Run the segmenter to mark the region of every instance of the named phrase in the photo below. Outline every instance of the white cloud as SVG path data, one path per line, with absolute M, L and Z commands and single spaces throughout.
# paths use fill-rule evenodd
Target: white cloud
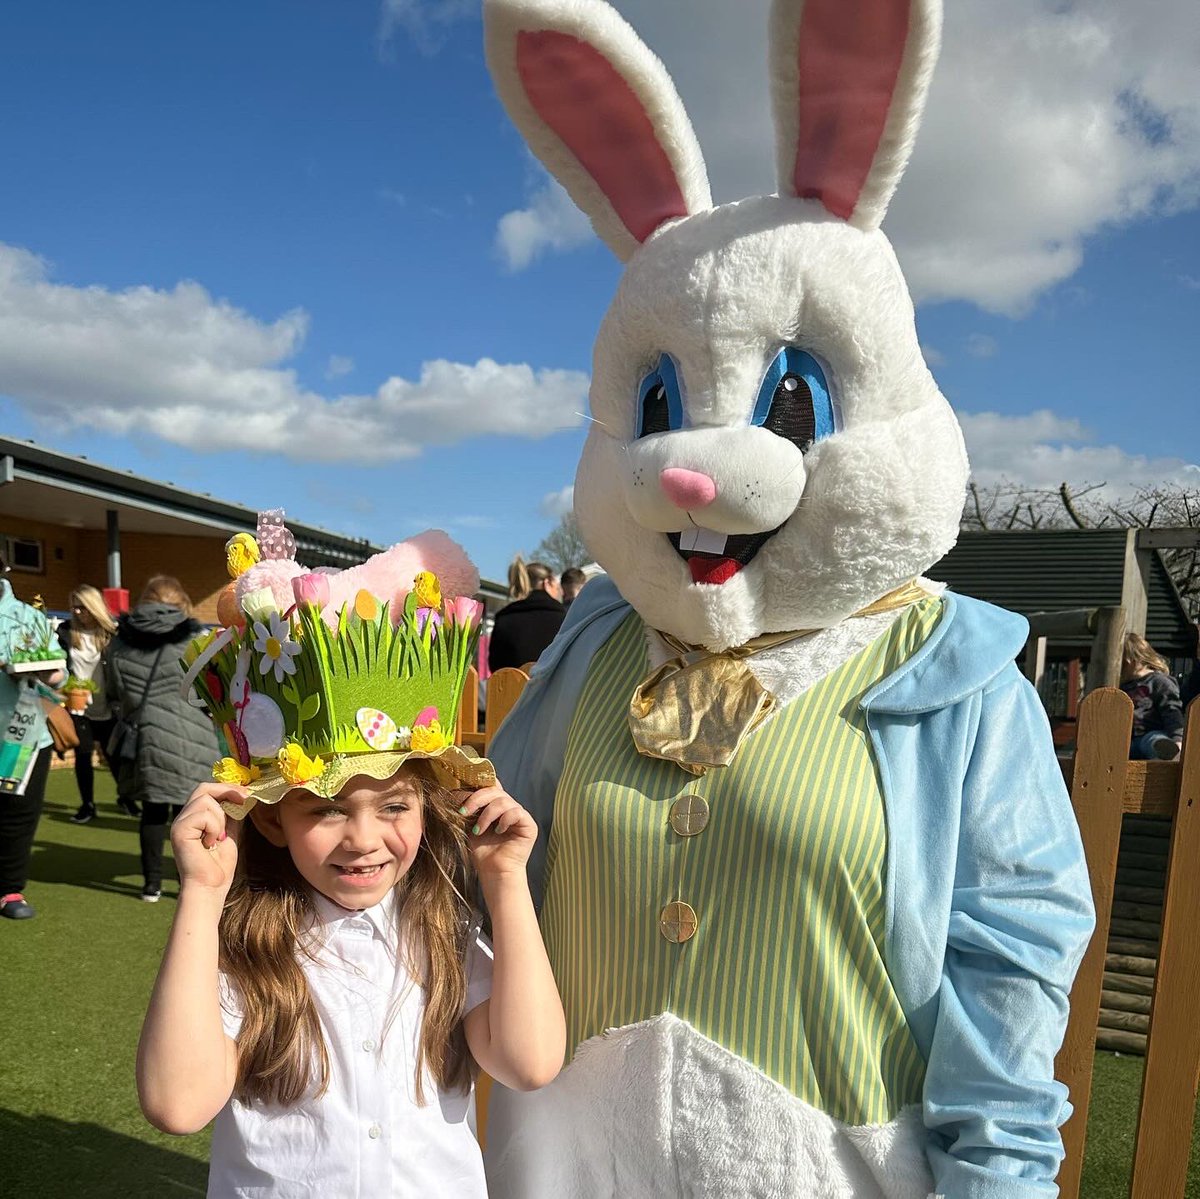
M 52 282 L 45 261 L 25 250 L 0 243 L 0 390 L 35 417 L 59 428 L 89 428 L 116 435 L 146 434 L 197 450 L 253 449 L 301 460 L 384 462 L 415 456 L 427 445 L 451 445 L 468 438 L 493 434 L 537 438 L 580 424 L 589 380 L 582 372 L 542 369 L 481 359 L 473 365 L 437 360 L 424 363 L 416 380 L 391 376 L 372 394 L 327 397 L 303 387 L 288 362 L 299 351 L 307 330 L 307 315 L 296 310 L 268 324 L 212 296 L 196 282 L 183 282 L 168 291 L 139 286 L 118 292 L 98 287 L 73 287 Z
M 527 208 L 508 212 L 499 221 L 496 238 L 496 247 L 510 270 L 523 270 L 543 251 L 549 249 L 563 251 L 585 243 L 593 236 L 590 222 L 573 203 L 563 188 L 539 170 L 541 183 L 531 194 Z
M 547 494 L 543 499 L 540 505 L 540 511 L 543 516 L 559 519 L 573 511 L 573 485 L 568 485 L 558 491 Z
M 989 335 L 981 333 L 974 333 L 967 336 L 966 347 L 967 353 L 974 358 L 983 359 L 994 357 L 998 351 L 998 344 L 995 338 Z
M 913 161 L 886 222 L 918 300 L 969 300 L 989 310 L 1019 315 L 1040 292 L 1071 276 L 1081 264 L 1086 238 L 1108 228 L 1195 204 L 1200 200 L 1200 100 L 1195 64 L 1200 58 L 1200 25 L 1193 0 L 1160 0 L 1151 6 L 1120 0 L 1091 0 L 1085 5 L 1053 0 L 959 0 L 947 5 L 943 53 Z M 616 5 L 668 65 L 696 126 L 719 202 L 774 190 L 772 139 L 765 78 L 767 0 L 616 0 Z
M 339 355 L 331 355 L 325 373 L 326 379 L 338 378 L 350 373 L 354 370 L 355 364 L 353 357 Z
M 385 48 L 398 30 L 406 32 L 424 53 L 433 53 L 440 49 L 451 25 L 479 10 L 479 0 L 383 0 L 380 14 L 379 37 L 381 47 Z
M 1112 495 L 1126 494 L 1140 486 L 1161 483 L 1179 483 L 1194 487 L 1200 485 L 1200 466 L 1177 457 L 1151 457 L 1130 453 L 1117 446 L 1097 444 L 1094 434 L 1077 419 L 1065 418 L 1045 409 L 1023 416 L 1006 416 L 995 413 L 959 413 L 971 461 L 973 480 L 985 488 L 1006 480 L 1035 488 L 1056 487 L 1064 481 L 1074 484 L 1105 484 Z
M 947 358 L 945 354 L 935 347 L 928 344 L 922 343 L 920 348 L 927 365 L 931 370 L 935 369 L 946 364 Z

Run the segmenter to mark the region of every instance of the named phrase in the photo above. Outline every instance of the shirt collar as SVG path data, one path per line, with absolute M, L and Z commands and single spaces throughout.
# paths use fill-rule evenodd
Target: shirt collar
M 390 942 L 395 938 L 395 921 L 396 899 L 394 889 L 389 891 L 379 903 L 369 908 L 357 910 L 343 908 L 318 892 L 313 893 L 315 919 L 313 924 L 328 935 L 335 935 L 345 922 L 360 916 L 367 918 L 378 938 Z

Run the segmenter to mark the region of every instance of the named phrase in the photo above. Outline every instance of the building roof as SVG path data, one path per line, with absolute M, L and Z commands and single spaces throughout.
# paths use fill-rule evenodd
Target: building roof
M 948 584 L 953 590 L 1023 614 L 1120 605 L 1128 533 L 1127 529 L 963 532 L 954 548 L 927 573 L 932 578 Z M 1190 619 L 1157 550 L 1148 553 L 1146 638 L 1165 656 L 1189 656 L 1192 644 Z
M 6 515 L 75 528 L 105 530 L 109 508 L 117 511 L 121 531 L 175 535 L 227 535 L 241 531 L 254 532 L 257 525 L 257 510 L 211 496 L 94 463 L 85 457 L 69 455 L 43 448 L 34 442 L 0 437 L 0 533 Z M 298 556 L 308 565 L 346 567 L 356 564 L 387 547 L 288 519 L 288 526 L 296 538 Z M 506 590 L 496 583 L 481 581 L 481 592 L 492 597 L 506 596 Z

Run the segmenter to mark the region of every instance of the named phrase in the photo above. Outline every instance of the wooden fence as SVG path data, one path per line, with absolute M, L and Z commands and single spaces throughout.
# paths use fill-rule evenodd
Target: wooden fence
M 1129 762 L 1128 757 L 1133 712 L 1130 700 L 1119 690 L 1104 688 L 1091 693 L 1081 704 L 1076 758 L 1071 778 L 1071 796 L 1083 839 L 1097 915 L 1097 929 L 1085 955 L 1071 995 L 1071 1011 L 1064 1044 L 1057 1060 L 1057 1077 L 1068 1086 L 1075 1111 L 1063 1130 L 1066 1155 L 1058 1180 L 1062 1199 L 1079 1199 L 1094 1058 L 1117 883 L 1117 864 L 1124 813 L 1161 817 L 1171 822 L 1159 945 L 1147 1019 L 1146 1055 L 1136 1131 L 1130 1199 L 1182 1199 L 1185 1193 L 1197 1083 L 1200 1076 L 1200 1018 L 1197 1013 L 1200 990 L 1200 938 L 1197 934 L 1200 888 L 1200 704 L 1191 705 L 1181 762 Z

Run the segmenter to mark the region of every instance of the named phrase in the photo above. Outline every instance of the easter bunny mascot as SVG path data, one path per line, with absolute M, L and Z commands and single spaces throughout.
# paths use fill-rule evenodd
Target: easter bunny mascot
M 499 774 L 540 820 L 542 856 L 531 864 L 547 944 L 566 1007 L 571 1060 L 556 1083 L 535 1095 L 495 1094 L 487 1127 L 491 1192 L 503 1199 L 682 1196 L 836 1199 L 1022 1199 L 1054 1195 L 1069 1102 L 1053 1075 L 1071 984 L 1094 920 L 1081 843 L 1038 698 L 1015 668 L 1026 622 L 920 579 L 954 543 L 968 470 L 960 428 L 921 357 L 907 287 L 880 224 L 911 149 L 939 43 L 938 0 L 773 0 L 770 73 L 778 152 L 778 194 L 713 208 L 699 146 L 666 70 L 603 0 L 484 0 L 488 63 L 503 103 L 533 149 L 627 266 L 595 345 L 591 428 L 577 475 L 574 505 L 587 545 L 609 576 L 588 583 L 491 749 Z

